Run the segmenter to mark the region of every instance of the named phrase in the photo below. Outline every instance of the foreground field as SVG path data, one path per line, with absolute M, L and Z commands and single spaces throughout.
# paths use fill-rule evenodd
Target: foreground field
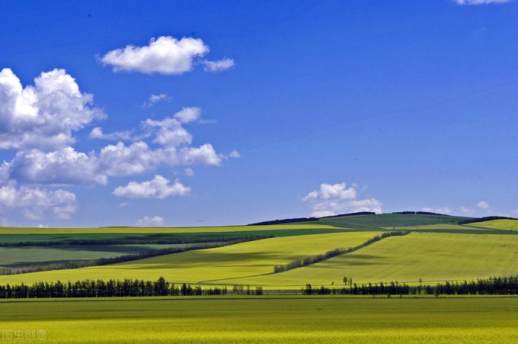
M 121 299 L 99 300 L 59 300 L 13 301 L 0 302 L 0 342 L 27 343 L 127 344 L 184 343 L 225 344 L 235 343 L 256 344 L 315 343 L 374 343 L 378 344 L 407 343 L 512 343 L 518 341 L 518 298 L 429 298 L 405 299 L 328 297 L 290 297 L 224 298 L 209 298 Z

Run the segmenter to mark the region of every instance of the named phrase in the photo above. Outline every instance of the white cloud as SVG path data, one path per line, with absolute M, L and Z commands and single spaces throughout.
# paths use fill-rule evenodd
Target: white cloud
M 182 145 L 189 144 L 192 142 L 192 136 L 186 129 L 182 127 L 181 123 L 175 118 L 170 117 L 162 120 L 156 120 L 148 119 L 143 122 L 143 126 L 150 132 L 156 131 L 155 136 L 154 142 L 164 146 L 169 146 L 174 147 Z
M 126 46 L 125 48 L 113 50 L 105 54 L 101 59 L 104 64 L 112 66 L 115 71 L 134 71 L 143 73 L 176 74 L 181 74 L 190 71 L 193 65 L 193 60 L 198 57 L 202 57 L 210 50 L 201 39 L 189 38 L 187 37 L 179 39 L 169 36 L 162 36 L 156 39 L 152 38 L 148 45 L 140 47 L 131 45 Z
M 87 154 L 77 151 L 71 147 L 64 148 L 50 152 L 45 152 L 35 149 L 18 152 L 13 160 L 9 163 L 10 177 L 16 180 L 33 183 L 52 184 L 76 184 L 93 183 L 106 184 L 107 180 L 106 175 L 100 172 L 98 168 L 98 158 L 93 154 Z
M 74 142 L 72 133 L 84 127 L 96 118 L 100 118 L 104 116 L 101 111 L 93 107 L 92 95 L 81 93 L 78 85 L 74 79 L 62 69 L 55 69 L 51 71 L 42 73 L 34 81 L 34 85 L 23 87 L 18 77 L 9 68 L 5 68 L 0 71 L 0 149 L 17 149 L 29 147 L 36 147 L 41 150 L 51 149 L 68 145 Z
M 113 193 L 116 196 L 130 198 L 150 198 L 163 199 L 174 196 L 183 196 L 190 193 L 190 188 L 184 185 L 177 180 L 173 184 L 167 179 L 157 174 L 152 180 L 146 181 L 139 183 L 134 181 L 130 182 L 125 186 L 120 186 L 115 189 Z
M 185 148 L 180 151 L 179 158 L 180 162 L 185 165 L 189 165 L 200 164 L 217 166 L 221 164 L 222 158 L 215 150 L 211 144 L 204 144 L 198 147 L 191 147 Z
M 10 169 L 10 165 L 6 162 L 5 161 L 0 164 L 0 185 L 7 183 L 8 179 L 9 181 Z
M 48 213 L 59 219 L 68 219 L 74 214 L 77 208 L 76 203 L 76 197 L 74 193 L 60 189 L 56 190 L 52 190 L 36 187 L 27 187 L 25 186 L 17 187 L 14 182 L 0 187 L 0 208 L 8 209 L 9 211 L 18 209 L 23 211 L 25 217 L 32 220 L 40 218 Z
M 127 131 L 118 131 L 110 133 L 104 133 L 102 128 L 100 127 L 96 127 L 91 130 L 89 137 L 92 139 L 97 139 L 101 140 L 118 141 L 120 140 L 125 141 L 129 141 L 133 139 L 131 132 Z
M 156 130 L 154 142 L 161 146 L 152 148 L 145 141 L 138 141 L 127 144 L 120 141 L 115 144 L 109 144 L 102 148 L 99 153 L 93 152 L 87 153 L 76 151 L 74 147 L 69 146 L 58 148 L 52 151 L 44 151 L 37 149 L 27 149 L 18 151 L 13 159 L 0 165 L 0 181 L 6 181 L 12 179 L 28 183 L 47 184 L 106 184 L 109 177 L 137 175 L 149 172 L 162 165 L 171 166 L 189 166 L 198 165 L 219 166 L 223 160 L 228 157 L 217 153 L 212 144 L 204 144 L 200 146 L 190 146 L 192 137 L 175 118 L 168 118 L 158 121 L 149 119 L 145 122 L 147 127 Z M 127 136 L 119 133 L 106 134 L 95 128 L 90 135 L 98 138 L 115 139 L 115 136 Z M 238 151 L 230 153 L 229 157 L 237 157 Z
M 144 107 L 150 107 L 158 103 L 166 101 L 170 99 L 169 95 L 162 93 L 158 94 L 153 94 L 149 96 L 148 100 L 144 103 Z
M 205 144 L 198 147 L 185 147 L 179 150 L 174 147 L 169 147 L 152 149 L 144 141 L 138 141 L 128 146 L 121 142 L 104 147 L 101 151 L 99 158 L 100 171 L 109 176 L 126 176 L 140 174 L 151 171 L 160 165 L 175 166 L 209 165 L 216 166 L 220 165 L 222 158 L 210 144 Z
M 458 5 L 481 5 L 498 4 L 502 4 L 511 2 L 511 0 L 452 0 Z
M 345 183 L 329 184 L 323 182 L 318 190 L 310 191 L 302 200 L 307 204 L 311 206 L 312 210 L 312 216 L 318 217 L 335 215 L 341 213 L 357 212 L 370 211 L 379 213 L 382 212 L 383 206 L 381 202 L 374 198 L 358 199 L 358 192 L 355 186 L 349 186 Z
M 101 151 L 99 155 L 99 170 L 110 176 L 126 176 L 144 173 L 153 169 L 163 160 L 161 152 L 152 150 L 144 141 L 138 141 L 127 146 L 123 142 L 118 142 L 117 144 L 105 146 Z
M 201 115 L 201 109 L 198 107 L 184 107 L 174 115 L 174 119 L 175 117 L 179 122 L 184 123 L 189 123 L 195 121 L 199 119 Z
M 137 226 L 141 226 L 146 227 L 146 226 L 155 227 L 161 226 L 164 224 L 164 220 L 162 217 L 158 216 L 144 216 L 137 221 Z
M 205 60 L 203 62 L 206 71 L 213 72 L 223 71 L 232 68 L 235 64 L 234 60 L 229 58 L 213 61 Z
M 353 186 L 347 187 L 345 183 L 330 184 L 324 183 L 320 185 L 320 190 L 310 192 L 304 197 L 304 201 L 307 201 L 317 199 L 327 200 L 330 199 L 337 199 L 341 200 L 348 199 L 355 199 L 357 196 L 357 191 Z
M 481 209 L 488 209 L 490 206 L 488 202 L 484 201 L 480 201 L 477 203 L 477 207 Z
M 238 150 L 232 150 L 231 152 L 223 156 L 224 159 L 233 159 L 240 158 L 241 156 Z
M 70 217 L 76 210 L 74 194 L 65 190 L 45 189 L 43 185 L 108 184 L 108 178 L 148 173 L 162 166 L 185 168 L 196 165 L 219 166 L 224 159 L 240 155 L 236 150 L 227 156 L 218 153 L 210 143 L 197 146 L 192 145 L 193 137 L 183 126 L 194 122 L 201 123 L 201 109 L 197 107 L 186 107 L 169 117 L 162 119 L 149 119 L 143 122 L 140 131 L 116 131 L 106 134 L 101 127 L 94 127 L 89 134 L 90 138 L 117 141 L 96 151 L 83 152 L 75 149 L 75 133 L 91 125 L 94 120 L 105 117 L 102 111 L 93 106 L 93 96 L 81 92 L 76 80 L 62 69 L 41 73 L 31 85 L 23 86 L 19 78 L 9 68 L 0 70 L 0 149 L 13 151 L 9 161 L 0 161 L 0 185 L 4 197 L 0 202 L 0 208 L 18 209 L 26 218 L 37 219 L 49 214 L 61 218 Z M 162 187 L 144 196 L 161 198 L 188 193 L 189 188 L 176 181 L 160 185 L 161 180 L 156 178 L 147 182 L 130 184 L 125 187 L 127 192 L 134 186 Z M 154 103 L 165 100 L 168 95 L 158 94 L 150 97 L 149 101 Z M 192 176 L 192 168 L 185 171 Z M 11 198 L 16 203 L 7 203 Z M 47 203 L 43 202 L 44 197 L 48 198 Z M 176 42 L 179 46 L 182 40 Z

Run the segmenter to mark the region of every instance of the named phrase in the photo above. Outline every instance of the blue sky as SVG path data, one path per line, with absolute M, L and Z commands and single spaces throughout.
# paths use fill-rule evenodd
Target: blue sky
M 246 223 L 266 219 L 358 211 L 428 210 L 467 215 L 518 215 L 518 70 L 516 62 L 518 55 L 518 2 L 478 0 L 396 1 L 297 1 L 265 1 L 31 2 L 3 1 L 0 5 L 0 179 L 0 223 L 7 225 L 93 226 L 100 225 L 206 225 Z

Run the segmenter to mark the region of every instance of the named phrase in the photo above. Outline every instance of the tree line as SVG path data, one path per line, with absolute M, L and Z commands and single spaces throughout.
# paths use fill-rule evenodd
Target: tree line
M 18 298 L 16 299 L 29 298 L 99 297 L 132 297 L 155 296 L 190 296 L 213 295 L 262 295 L 264 290 L 260 287 L 255 287 L 236 285 L 231 288 L 223 287 L 202 288 L 201 286 L 194 286 L 185 283 L 181 284 L 170 283 L 161 277 L 156 281 L 132 280 L 131 279 L 119 280 L 88 280 L 64 283 L 60 281 L 52 282 L 40 282 L 30 285 L 23 284 L 13 285 L 4 285 L 0 286 L 0 299 Z
M 264 225 L 285 224 L 304 222 L 308 222 L 317 221 L 321 219 L 340 217 L 358 216 L 365 215 L 376 215 L 376 212 L 354 212 L 352 213 L 345 213 L 328 216 L 320 217 L 301 217 L 297 218 L 279 219 L 259 222 L 248 224 L 248 226 Z
M 280 273 L 297 268 L 307 266 L 313 264 L 332 258 L 336 256 L 353 252 L 388 237 L 397 236 L 401 236 L 405 235 L 409 233 L 408 231 L 392 231 L 382 233 L 371 238 L 357 246 L 346 248 L 339 248 L 331 250 L 319 255 L 302 258 L 294 260 L 286 264 L 282 265 L 275 265 L 273 269 L 273 273 Z
M 331 294 L 354 295 L 436 295 L 518 295 L 518 276 L 511 277 L 494 277 L 486 279 L 481 279 L 473 281 L 453 282 L 446 282 L 433 285 L 424 285 L 420 283 L 417 285 L 410 285 L 403 283 L 396 282 L 384 283 L 374 283 L 360 284 L 352 283 L 348 286 L 340 288 L 331 288 L 323 286 L 314 288 L 310 283 L 302 290 L 302 294 L 309 295 L 327 295 Z
M 6 285 L 0 285 L 0 299 L 46 298 L 85 297 L 134 297 L 157 296 L 191 296 L 214 295 L 264 295 L 263 288 L 239 285 L 218 287 L 208 287 L 194 286 L 185 283 L 181 284 L 170 283 L 161 276 L 157 281 L 133 280 L 129 279 L 121 280 L 87 280 L 72 282 L 40 282 L 29 285 L 24 284 Z M 420 283 L 416 285 L 410 285 L 398 282 L 357 284 L 344 277 L 344 287 L 313 287 L 310 283 L 300 290 L 291 290 L 290 293 L 299 293 L 305 295 L 382 295 L 386 296 L 399 295 L 490 295 L 518 295 L 518 276 L 510 277 L 496 277 L 472 281 L 439 283 L 434 285 L 424 285 Z M 275 290 L 268 293 L 274 294 Z

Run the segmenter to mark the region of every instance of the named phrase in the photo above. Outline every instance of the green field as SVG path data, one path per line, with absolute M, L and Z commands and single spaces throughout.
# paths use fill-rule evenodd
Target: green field
M 82 260 L 95 259 L 103 257 L 114 257 L 125 253 L 127 250 L 123 248 L 118 251 L 108 250 L 102 251 L 100 247 L 99 250 L 87 250 L 80 247 L 62 249 L 58 248 L 32 247 L 0 247 L 0 258 L 1 256 L 0 266 L 7 266 L 15 264 L 20 265 L 30 263 L 38 263 L 65 260 Z
M 385 228 L 403 227 L 427 225 L 448 224 L 456 224 L 460 221 L 467 219 L 468 218 L 444 215 L 403 214 L 392 214 L 360 215 L 354 216 L 328 217 L 318 220 L 318 223 L 349 228 L 362 229 Z
M 265 344 L 310 343 L 325 344 L 348 343 L 356 344 L 363 343 L 389 344 L 404 343 L 513 343 L 518 341 L 518 298 L 478 298 L 402 298 L 294 297 L 264 297 L 167 298 L 90 300 L 58 300 L 6 301 L 0 302 L 0 343 L 111 344 L 199 343 L 210 344 Z
M 496 276 L 508 276 L 518 274 L 518 236 L 450 234 L 412 233 L 406 236 L 389 238 L 352 253 L 340 256 L 309 266 L 275 275 L 244 279 L 242 283 L 274 288 L 302 286 L 306 283 L 311 283 L 317 286 L 322 285 L 340 284 L 343 276 L 352 277 L 354 281 L 361 283 L 366 282 L 388 282 L 395 281 L 413 283 L 418 283 L 419 279 L 425 282 L 432 283 L 440 281 L 452 280 L 459 281 Z
M 214 283 L 220 280 L 237 280 L 245 277 L 272 273 L 274 265 L 287 263 L 297 258 L 319 254 L 337 248 L 355 246 L 374 236 L 378 232 L 351 232 L 326 234 L 290 236 L 258 240 L 211 249 L 198 250 L 149 258 L 120 264 L 75 269 L 50 271 L 13 275 L 0 276 L 0 283 L 27 283 L 39 281 L 74 281 L 82 279 L 117 279 L 134 278 L 146 280 L 155 280 L 162 276 L 171 281 L 197 283 Z
M 205 243 L 226 244 L 216 248 L 196 249 L 186 252 L 160 255 L 154 257 L 104 265 L 69 269 L 42 271 L 0 276 L 0 284 L 29 283 L 44 281 L 74 281 L 88 279 L 125 279 L 156 280 L 161 276 L 174 283 L 186 283 L 204 285 L 244 285 L 261 286 L 267 289 L 300 289 L 307 283 L 317 286 L 342 286 L 343 277 L 351 278 L 357 283 L 398 281 L 412 284 L 472 280 L 497 276 L 518 275 L 518 232 L 496 229 L 493 220 L 488 228 L 458 224 L 466 218 L 452 216 L 417 214 L 382 214 L 325 218 L 309 223 L 294 223 L 270 225 L 180 228 L 130 228 L 120 227 L 68 229 L 3 228 L 0 233 L 0 266 L 27 264 L 39 264 L 49 261 L 91 259 L 116 256 L 149 250 L 169 248 L 186 248 Z M 380 233 L 389 230 L 409 230 L 409 235 L 386 238 L 355 251 L 281 273 L 273 273 L 274 265 L 286 265 L 292 261 L 323 254 L 336 249 L 356 246 Z M 228 240 L 252 240 L 236 243 Z M 509 226 L 508 222 L 503 222 L 502 228 Z M 348 226 L 334 227 L 329 224 Z
M 86 228 L 14 228 L 5 227 L 0 228 L 0 234 L 14 235 L 33 234 L 43 235 L 41 234 L 52 235 L 58 234 L 71 235 L 94 234 L 121 234 L 125 235 L 138 234 L 153 234 L 176 233 L 212 233 L 248 231 L 263 231 L 288 229 L 292 230 L 317 229 L 331 229 L 335 226 L 317 223 L 305 223 L 303 224 L 285 224 L 257 226 L 224 226 L 190 227 L 108 227 Z
M 492 229 L 513 230 L 518 230 L 518 220 L 506 219 L 499 219 L 497 220 L 493 220 L 478 222 L 470 224 L 471 226 L 475 227 Z
M 192 248 L 190 251 L 168 254 L 111 264 L 4 275 L 0 275 L 0 285 L 32 284 L 36 282 L 126 279 L 154 281 L 161 277 L 172 283 L 185 283 L 212 288 L 226 285 L 231 292 L 234 285 L 262 287 L 265 292 L 263 296 L 223 296 L 69 299 L 11 299 L 0 301 L 0 343 L 99 343 L 103 344 L 206 343 L 236 344 L 335 343 L 518 343 L 518 297 L 393 297 L 310 296 L 296 295 L 308 282 L 316 288 L 322 286 L 342 288 L 344 276 L 359 284 L 397 281 L 414 285 L 518 275 L 518 233 L 506 222 L 460 224 L 466 218 L 417 214 L 385 214 L 327 218 L 308 223 L 277 224 L 273 225 L 181 228 L 100 228 L 66 229 L 0 228 L 0 266 L 36 265 L 58 260 L 68 261 L 103 258 L 154 250 Z M 273 267 L 347 247 L 358 247 L 355 251 L 344 253 L 278 273 L 273 273 Z M 368 240 L 386 231 L 406 231 L 362 246 Z M 224 245 L 219 247 L 203 248 L 205 244 Z

